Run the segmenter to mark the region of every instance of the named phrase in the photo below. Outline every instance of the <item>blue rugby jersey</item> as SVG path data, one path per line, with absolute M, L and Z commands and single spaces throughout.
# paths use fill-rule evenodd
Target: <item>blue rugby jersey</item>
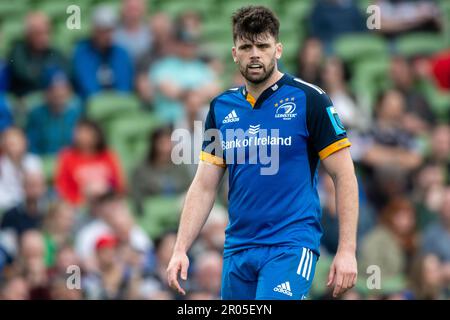
M 320 160 L 341 149 L 351 145 L 347 138 L 345 130 L 329 98 L 322 89 L 285 73 L 281 79 L 264 91 L 256 101 L 246 90 L 245 86 L 228 90 L 218 96 L 211 102 L 209 112 L 206 119 L 204 140 L 200 159 L 228 169 L 229 173 L 229 223 L 226 230 L 225 256 L 237 251 L 253 247 L 274 245 L 281 246 L 307 247 L 319 254 L 320 239 L 322 235 L 320 203 L 316 187 L 318 166 Z M 221 135 L 210 135 L 210 129 L 215 129 Z

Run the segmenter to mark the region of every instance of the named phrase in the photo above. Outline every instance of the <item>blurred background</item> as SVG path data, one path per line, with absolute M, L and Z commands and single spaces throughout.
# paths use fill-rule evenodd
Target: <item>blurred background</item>
M 0 299 L 219 299 L 224 231 L 227 224 L 227 182 L 225 177 L 210 217 L 190 253 L 191 263 L 186 297 L 176 296 L 167 286 L 165 272 L 175 240 L 177 224 L 185 193 L 196 170 L 196 165 L 174 165 L 171 160 L 173 129 L 183 129 L 192 134 L 191 141 L 183 141 L 184 150 L 192 150 L 191 159 L 196 159 L 202 128 L 194 127 L 194 121 L 204 121 L 210 100 L 223 90 L 244 83 L 231 58 L 232 37 L 230 16 L 239 7 L 250 4 L 266 5 L 275 11 L 281 22 L 280 39 L 285 49 L 278 68 L 322 87 L 329 94 L 348 132 L 359 183 L 360 211 L 358 240 L 359 280 L 357 287 L 345 294 L 341 299 L 450 299 L 450 125 L 450 1 L 398 0 L 363 1 L 337 0 L 304 1 L 300 0 L 192 0 L 17 0 L 0 2 Z M 333 182 L 321 171 L 319 188 L 322 202 L 324 233 L 321 252 L 310 299 L 330 299 L 330 293 L 325 285 L 329 266 L 336 251 L 338 232 Z M 366 24 L 369 4 L 377 4 L 381 11 L 381 29 L 369 30 Z M 73 265 L 81 266 L 78 280 L 68 279 L 67 267 Z M 381 271 L 380 288 L 371 277 L 373 264 Z M 68 289 L 67 280 L 75 286 L 80 282 L 80 289 Z

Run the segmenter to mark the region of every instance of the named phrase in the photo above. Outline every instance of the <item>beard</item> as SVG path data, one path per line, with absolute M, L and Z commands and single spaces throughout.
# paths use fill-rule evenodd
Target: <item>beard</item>
M 253 75 L 249 73 L 249 64 L 245 66 L 241 64 L 239 64 L 239 70 L 242 76 L 249 82 L 255 84 L 259 84 L 265 82 L 273 73 L 275 69 L 276 58 L 273 58 L 270 63 L 267 67 L 263 64 L 261 64 L 262 66 L 262 73 L 258 75 Z

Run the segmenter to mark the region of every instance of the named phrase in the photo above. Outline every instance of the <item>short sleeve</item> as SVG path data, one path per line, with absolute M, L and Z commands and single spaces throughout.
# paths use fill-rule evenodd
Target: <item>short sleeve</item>
M 311 145 L 318 154 L 320 159 L 323 160 L 333 153 L 339 150 L 350 146 L 351 144 L 347 137 L 346 131 L 334 107 L 330 98 L 323 92 L 319 93 L 314 92 L 307 98 L 307 126 Z
M 214 110 L 214 99 L 211 103 L 209 111 L 206 117 L 203 136 L 202 150 L 200 154 L 200 160 L 211 163 L 218 166 L 225 168 L 226 166 L 221 145 L 220 132 L 216 125 L 215 121 Z

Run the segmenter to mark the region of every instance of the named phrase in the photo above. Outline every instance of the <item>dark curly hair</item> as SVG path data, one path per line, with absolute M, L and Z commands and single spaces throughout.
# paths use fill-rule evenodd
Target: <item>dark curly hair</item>
M 275 14 L 269 9 L 263 6 L 247 6 L 241 8 L 234 13 L 232 17 L 233 35 L 233 40 L 235 43 L 237 39 L 246 39 L 254 42 L 259 36 L 267 34 L 271 35 L 278 41 L 280 23 Z

